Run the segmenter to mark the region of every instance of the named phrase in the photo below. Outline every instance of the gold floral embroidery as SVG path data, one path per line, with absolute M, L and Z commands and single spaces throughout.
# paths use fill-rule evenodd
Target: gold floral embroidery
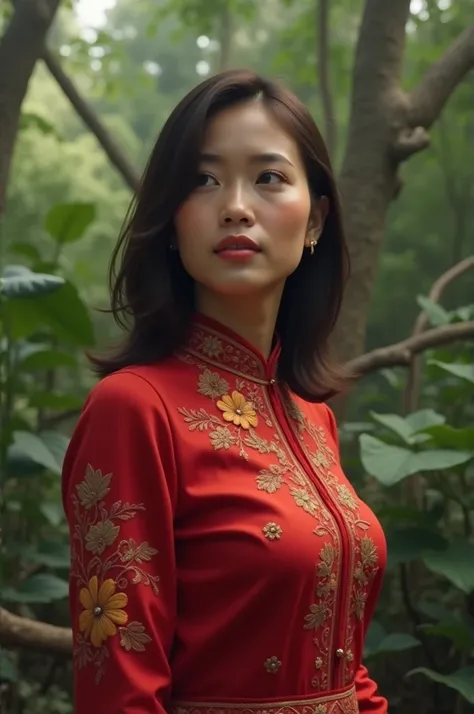
M 274 673 L 274 674 L 278 672 L 282 665 L 282 663 L 276 656 L 272 656 L 265 661 L 264 665 L 266 670 L 270 673 Z
M 215 336 L 208 335 L 203 337 L 200 347 L 203 354 L 207 356 L 212 359 L 219 357 L 223 351 L 222 343 L 220 339 Z
M 219 374 L 206 369 L 199 375 L 198 392 L 205 396 L 209 397 L 212 399 L 216 399 L 229 391 L 229 387 L 228 382 L 219 375 Z
M 127 623 L 128 615 L 122 608 L 126 607 L 129 599 L 125 593 L 116 593 L 116 582 L 112 579 L 108 579 L 99 587 L 97 576 L 92 576 L 87 587 L 81 589 L 79 599 L 84 609 L 79 618 L 79 625 L 80 631 L 84 632 L 86 638 L 90 638 L 92 645 L 97 648 L 109 637 L 114 636 L 117 632 L 117 625 L 123 625 Z
M 283 475 L 286 470 L 276 464 L 271 464 L 268 470 L 261 470 L 257 477 L 256 477 L 258 489 L 266 492 L 272 494 L 276 492 L 284 483 L 284 479 Z
M 227 427 L 221 427 L 219 426 L 213 431 L 209 434 L 212 445 L 216 450 L 223 449 L 228 449 L 236 443 L 235 437 L 231 433 Z
M 315 485 L 303 471 L 299 460 L 292 450 L 274 414 L 268 392 L 237 377 L 235 381 L 236 389 L 230 394 L 224 395 L 217 403 L 212 400 L 223 415 L 210 414 L 205 408 L 189 409 L 182 407 L 177 408 L 191 431 L 208 431 L 211 444 L 215 450 L 236 447 L 241 458 L 249 459 L 248 449 L 263 454 L 274 455 L 278 462 L 269 464 L 256 475 L 257 489 L 273 494 L 286 484 L 295 504 L 318 521 L 313 533 L 327 541 L 321 550 L 320 567 L 316 569 L 315 596 L 316 602 L 310 606 L 310 613 L 305 618 L 304 628 L 313 630 L 313 641 L 323 661 L 321 671 L 312 679 L 312 686 L 321 691 L 327 690 L 331 682 L 329 666 L 330 623 L 335 604 L 340 539 L 335 520 L 322 501 Z M 244 414 L 236 414 L 237 408 L 243 413 L 243 405 L 248 405 L 257 425 L 260 417 L 265 425 L 276 429 L 269 441 L 257 433 L 250 419 L 246 430 L 241 419 Z M 325 443 L 325 435 L 322 429 L 316 432 L 322 447 L 323 455 L 318 461 L 329 464 L 335 462 L 335 457 Z M 236 355 L 225 343 L 223 360 L 227 362 L 232 360 Z M 196 360 L 192 363 L 199 366 L 201 376 L 207 368 Z M 306 423 L 301 414 L 303 428 Z
M 140 653 L 151 639 L 140 622 L 128 622 L 128 595 L 124 592 L 130 583 L 150 586 L 158 596 L 158 576 L 149 575 L 141 566 L 152 559 L 159 552 L 146 542 L 137 544 L 133 538 L 119 541 L 121 523 L 135 518 L 138 512 L 145 510 L 145 505 L 116 501 L 109 508 L 104 498 L 110 493 L 111 474 L 104 475 L 89 464 L 82 482 L 77 485 L 73 501 L 75 520 L 73 532 L 71 578 L 80 586 L 79 599 L 83 609 L 79 616 L 75 647 L 78 668 L 92 665 L 97 669 L 96 682 L 100 681 L 105 671 L 105 666 L 108 656 L 107 641 L 118 634 L 120 645 L 127 651 L 133 650 Z
M 342 484 L 339 484 L 336 486 L 339 497 L 339 500 L 341 504 L 353 510 L 357 509 L 357 503 L 354 496 L 346 485 Z
M 231 395 L 225 395 L 217 403 L 218 408 L 223 412 L 224 421 L 231 422 L 236 426 L 240 426 L 244 429 L 248 429 L 251 427 L 256 427 L 258 423 L 258 419 L 255 410 L 250 402 L 246 401 L 245 397 L 237 391 L 233 391 Z
M 281 527 L 275 523 L 271 522 L 263 527 L 263 532 L 266 538 L 270 540 L 275 540 L 280 539 L 283 532 Z

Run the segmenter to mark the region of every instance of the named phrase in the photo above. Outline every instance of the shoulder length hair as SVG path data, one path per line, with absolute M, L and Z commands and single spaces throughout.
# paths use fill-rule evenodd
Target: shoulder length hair
M 254 99 L 260 101 L 298 145 L 303 160 L 312 197 L 327 196 L 331 205 L 314 255 L 310 256 L 306 249 L 297 270 L 287 278 L 277 320 L 277 331 L 282 345 L 277 377 L 295 393 L 308 401 L 322 401 L 338 393 L 348 383 L 344 371 L 330 356 L 328 342 L 340 309 L 344 287 L 348 274 L 348 257 L 342 223 L 341 210 L 329 157 L 322 137 L 308 110 L 289 90 L 277 82 L 261 77 L 250 70 L 229 70 L 211 77 L 199 84 L 183 98 L 168 118 L 153 149 L 138 190 L 132 201 L 117 244 L 113 252 L 110 270 L 111 311 L 115 320 L 125 331 L 124 338 L 112 354 L 90 356 L 96 372 L 102 377 L 128 366 L 161 361 L 182 348 L 186 343 L 195 310 L 194 282 L 184 268 L 178 252 L 169 248 L 174 242 L 174 214 L 195 186 L 201 148 L 208 120 L 225 108 Z

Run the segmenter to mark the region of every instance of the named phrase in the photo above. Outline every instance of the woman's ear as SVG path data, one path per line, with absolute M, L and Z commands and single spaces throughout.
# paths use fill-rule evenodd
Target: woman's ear
M 322 196 L 314 200 L 312 205 L 307 234 L 305 242 L 306 248 L 317 243 L 323 230 L 330 206 L 328 197 Z

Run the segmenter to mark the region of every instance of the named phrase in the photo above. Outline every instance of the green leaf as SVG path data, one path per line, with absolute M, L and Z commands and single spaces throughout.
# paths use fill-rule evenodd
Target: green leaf
M 30 392 L 28 395 L 28 399 L 29 405 L 35 408 L 44 408 L 59 411 L 73 409 L 77 409 L 81 407 L 83 400 L 71 394 L 58 393 L 47 391 L 42 391 L 40 392 Z
M 376 651 L 372 653 L 372 656 L 377 655 L 404 651 L 419 646 L 421 643 L 413 636 L 407 633 L 389 633 L 382 641 Z
M 416 674 L 422 674 L 433 681 L 440 683 L 457 691 L 470 703 L 474 705 L 474 667 L 468 667 L 460 669 L 453 673 L 448 675 L 443 675 L 428 668 L 420 667 L 408 672 L 406 676 L 412 676 Z
M 36 548 L 32 548 L 26 551 L 24 558 L 27 562 L 41 565 L 52 568 L 67 569 L 70 567 L 70 551 L 69 546 L 58 542 L 53 542 L 45 541 L 39 543 Z
M 13 653 L 7 652 L 3 647 L 0 651 L 0 682 L 7 683 L 13 683 L 19 681 L 19 673 L 16 662 L 13 658 Z
M 47 501 L 40 504 L 40 511 L 47 520 L 52 526 L 57 527 L 64 521 L 65 515 L 62 506 L 59 502 L 51 501 Z
M 427 568 L 431 571 L 448 579 L 453 585 L 466 594 L 474 593 L 474 545 L 465 541 L 458 541 L 450 544 L 446 550 L 430 552 L 423 555 L 423 560 Z
M 94 343 L 94 333 L 92 321 L 87 307 L 79 296 L 76 288 L 70 282 L 65 282 L 55 294 L 43 295 L 33 300 L 26 298 L 21 301 L 12 301 L 8 303 L 9 322 L 12 327 L 12 334 L 14 339 L 20 339 L 46 327 L 50 328 L 61 342 L 79 347 L 91 347 Z
M 77 367 L 77 358 L 73 355 L 63 351 L 48 349 L 40 349 L 32 354 L 28 354 L 21 362 L 21 369 L 28 372 L 32 371 L 54 369 L 60 367 L 74 368 Z
M 423 430 L 426 434 L 430 435 L 437 446 L 444 448 L 450 448 L 462 450 L 470 450 L 474 451 L 474 428 L 456 428 L 446 425 L 433 426 Z
M 393 528 L 387 532 L 388 558 L 390 567 L 411 562 L 420 558 L 427 552 L 446 549 L 447 545 L 446 541 L 440 534 L 435 531 L 420 527 L 408 527 L 404 528 Z
M 14 588 L 13 587 L 0 591 L 0 601 L 20 603 L 49 603 L 64 599 L 68 596 L 69 588 L 68 582 L 54 575 L 45 573 L 32 576 Z
M 0 278 L 0 293 L 11 299 L 31 299 L 57 291 L 64 283 L 64 279 L 57 276 L 41 273 L 35 273 L 25 266 L 8 266 L 5 270 L 2 278 Z
M 40 436 L 48 449 L 55 459 L 61 470 L 70 439 L 65 435 L 60 432 L 50 430 L 52 431 L 45 431 L 41 432 Z
M 414 412 L 407 416 L 406 420 L 414 434 L 429 427 L 437 425 L 441 425 L 445 423 L 446 419 L 444 416 L 431 409 L 425 409 Z
M 60 463 L 57 458 L 48 447 L 44 440 L 39 436 L 30 432 L 16 431 L 14 434 L 14 439 L 13 448 L 35 463 L 40 465 L 60 475 L 62 468 L 62 460 Z
M 60 243 L 70 243 L 79 240 L 83 235 L 91 223 L 94 221 L 96 212 L 95 205 L 90 203 L 71 203 L 55 205 L 48 213 L 45 220 L 45 227 L 50 236 Z
M 9 252 L 25 257 L 32 261 L 41 261 L 41 256 L 36 246 L 22 241 L 15 241 L 8 246 Z
M 394 432 L 403 439 L 406 443 L 410 443 L 410 439 L 413 430 L 406 420 L 397 414 L 382 414 L 371 411 L 370 414 L 373 419 L 387 428 Z
M 434 450 L 413 452 L 405 448 L 389 445 L 371 435 L 363 434 L 359 437 L 361 460 L 366 471 L 384 485 L 392 486 L 407 477 L 416 473 L 427 471 L 437 471 L 447 469 L 467 462 L 473 457 L 473 453 L 447 450 Z
M 427 297 L 419 295 L 417 299 L 418 304 L 426 314 L 432 326 L 441 326 L 450 323 L 450 313 L 445 310 L 442 306 Z
M 471 650 L 474 641 L 473 634 L 466 625 L 465 623 L 457 621 L 446 621 L 434 624 L 429 623 L 420 625 L 419 629 L 423 631 L 425 634 L 439 637 L 443 637 L 451 641 L 460 650 L 468 654 Z
M 443 370 L 455 376 L 467 381 L 472 384 L 474 384 L 474 364 L 454 363 L 449 363 L 443 362 L 436 360 L 430 360 L 429 364 L 437 366 Z

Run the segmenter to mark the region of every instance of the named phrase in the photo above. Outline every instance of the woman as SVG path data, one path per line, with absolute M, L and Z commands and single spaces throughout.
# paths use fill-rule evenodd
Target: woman
M 72 560 L 70 597 L 75 646 L 76 714 L 222 714 L 296 712 L 318 714 L 385 713 L 388 707 L 361 662 L 365 634 L 376 604 L 385 563 L 384 535 L 373 513 L 360 501 L 340 468 L 336 423 L 324 401 L 343 387 L 343 373 L 329 360 L 327 343 L 339 309 L 346 272 L 346 254 L 335 187 L 324 143 L 307 110 L 285 89 L 248 71 L 230 71 L 210 78 L 191 91 L 171 114 L 156 144 L 115 255 L 112 296 L 113 314 L 126 329 L 124 341 L 111 357 L 94 360 L 102 379 L 90 394 L 72 438 L 64 464 L 63 499 L 71 531 Z

